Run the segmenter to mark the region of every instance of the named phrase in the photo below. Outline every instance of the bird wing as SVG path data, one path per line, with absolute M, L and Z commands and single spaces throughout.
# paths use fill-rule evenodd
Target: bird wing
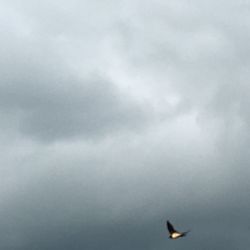
M 192 230 L 187 230 L 189 231 L 182 232 L 183 236 L 185 236 Z
M 167 228 L 170 234 L 174 233 L 172 232 L 176 232 L 176 231 L 173 226 L 168 220 L 166 224 L 167 226 Z

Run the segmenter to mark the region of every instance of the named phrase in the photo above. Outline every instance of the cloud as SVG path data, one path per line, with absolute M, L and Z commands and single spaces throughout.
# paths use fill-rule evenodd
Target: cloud
M 249 89 L 248 85 L 249 47 L 248 37 L 249 19 L 247 3 L 226 1 L 201 3 L 195 0 L 190 2 L 163 1 L 145 2 L 139 1 L 93 1 L 53 2 L 45 1 L 38 3 L 31 1 L 2 3 L 1 21 L 4 25 L 0 45 L 1 52 L 0 65 L 0 121 L 1 211 L 1 249 L 164 249 L 168 248 L 181 249 L 246 249 L 249 244 L 248 236 L 249 206 L 249 149 Z M 189 237 L 178 241 L 168 241 L 165 226 L 165 219 L 171 220 L 179 229 L 192 229 Z
M 45 141 L 51 141 L 80 136 L 87 138 L 101 136 L 118 129 L 133 129 L 140 126 L 141 123 L 146 121 L 146 112 L 138 105 L 132 101 L 122 100 L 112 83 L 99 78 L 90 80 L 62 79 L 50 75 L 48 78 L 39 72 L 39 74 L 34 74 L 34 78 L 28 80 L 28 82 L 23 79 L 19 79 L 13 84 L 6 83 L 1 86 L 1 105 L 3 110 L 19 116 L 19 122 L 18 126 L 23 133 Z
M 147 119 L 147 111 L 138 103 L 119 90 L 112 81 L 98 72 L 90 74 L 86 73 L 82 76 L 72 70 L 61 61 L 59 55 L 53 51 L 53 43 L 46 41 L 41 41 L 36 38 L 21 38 L 12 33 L 11 38 L 7 37 L 2 43 L 7 43 L 10 39 L 12 44 L 8 47 L 2 58 L 1 65 L 1 75 L 2 81 L 0 86 L 1 98 L 0 104 L 2 112 L 7 113 L 12 117 L 17 117 L 16 126 L 22 133 L 38 139 L 42 141 L 47 141 L 51 142 L 74 137 L 91 138 L 97 138 L 113 131 L 124 129 L 133 130 L 140 127 Z

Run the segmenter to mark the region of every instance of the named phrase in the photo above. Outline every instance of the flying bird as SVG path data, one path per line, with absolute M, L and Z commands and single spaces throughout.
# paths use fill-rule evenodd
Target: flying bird
M 178 239 L 178 238 L 186 236 L 186 234 L 190 231 L 182 232 L 178 232 L 178 231 L 174 229 L 173 225 L 168 221 L 166 223 L 167 228 L 169 232 L 169 238 L 172 239 Z

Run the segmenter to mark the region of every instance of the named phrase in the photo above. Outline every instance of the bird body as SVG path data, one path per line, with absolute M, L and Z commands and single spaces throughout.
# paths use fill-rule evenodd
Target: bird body
M 190 231 L 182 232 L 178 232 L 178 231 L 174 229 L 173 225 L 168 221 L 167 221 L 166 225 L 169 232 L 169 238 L 174 239 L 178 239 L 178 238 L 186 236 L 186 234 Z
M 179 238 L 181 235 L 181 233 L 173 232 L 175 233 L 173 233 L 169 236 L 173 239 Z

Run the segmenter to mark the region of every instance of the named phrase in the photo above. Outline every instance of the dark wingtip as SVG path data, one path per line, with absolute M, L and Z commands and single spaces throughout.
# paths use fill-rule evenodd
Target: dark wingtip
M 167 226 L 171 225 L 170 221 L 168 220 L 167 219 L 166 224 Z

